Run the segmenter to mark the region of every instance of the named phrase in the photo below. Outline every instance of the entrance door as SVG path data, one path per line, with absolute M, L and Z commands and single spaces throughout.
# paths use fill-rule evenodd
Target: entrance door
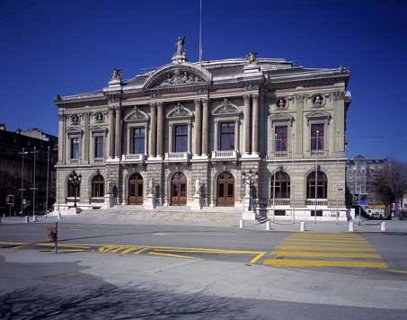
M 171 205 L 177 206 L 181 206 L 186 205 L 187 199 L 187 181 L 186 176 L 182 173 L 177 173 L 172 177 L 171 184 Z
M 217 206 L 229 207 L 229 206 L 233 207 L 234 205 L 234 178 L 230 173 L 226 172 L 223 172 L 225 173 L 220 174 L 217 181 Z
M 128 204 L 131 205 L 139 205 L 143 204 L 143 179 L 141 175 L 137 173 L 130 177 L 128 185 L 129 194 L 128 195 Z

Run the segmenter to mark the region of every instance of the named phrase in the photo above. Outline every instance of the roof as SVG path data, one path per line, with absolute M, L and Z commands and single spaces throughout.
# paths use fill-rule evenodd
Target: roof
M 273 82 L 285 82 L 306 80 L 312 78 L 324 78 L 334 76 L 341 76 L 345 78 L 349 78 L 350 70 L 342 67 L 329 69 L 317 68 L 305 68 L 300 66 L 296 66 L 291 62 L 278 58 L 260 58 L 255 60 L 255 63 L 249 63 L 247 59 L 243 58 L 228 59 L 214 60 L 191 63 L 186 61 L 178 62 L 174 62 L 125 80 L 113 80 L 109 83 L 109 87 L 104 89 L 67 96 L 62 97 L 58 96 L 55 102 L 58 106 L 59 103 L 82 100 L 100 100 L 106 98 L 105 93 L 109 92 L 118 88 L 121 90 L 137 90 L 141 91 L 153 88 L 159 84 L 160 78 L 163 83 L 163 76 L 178 68 L 184 73 L 191 73 L 195 76 L 184 83 L 200 84 L 204 83 L 214 85 L 227 83 L 229 82 L 234 83 L 244 80 L 250 81 L 255 79 L 266 80 Z M 203 81 L 196 82 L 196 77 L 202 78 Z M 182 81 L 175 84 L 183 85 Z

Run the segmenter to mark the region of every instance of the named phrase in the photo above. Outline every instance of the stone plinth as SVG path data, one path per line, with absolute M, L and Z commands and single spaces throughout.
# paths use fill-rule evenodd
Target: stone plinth
M 198 210 L 202 210 L 201 200 L 201 196 L 199 194 L 195 194 L 193 197 L 193 201 L 191 205 L 190 206 L 191 210 L 195 210 L 194 211 Z
M 144 206 L 146 210 L 147 209 L 154 209 L 155 207 L 155 198 L 153 194 L 151 193 L 150 192 L 147 196 L 147 200 Z

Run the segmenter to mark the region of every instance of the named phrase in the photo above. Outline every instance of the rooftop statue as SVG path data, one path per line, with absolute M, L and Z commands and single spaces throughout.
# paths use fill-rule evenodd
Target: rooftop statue
M 257 59 L 257 53 L 253 51 L 251 51 L 247 54 L 246 58 L 249 64 L 253 64 L 256 63 Z
M 185 36 L 181 37 L 182 36 L 179 36 L 176 42 L 176 53 L 174 54 L 179 55 L 183 55 L 181 54 L 185 53 L 184 48 L 185 40 Z
M 122 73 L 121 69 L 118 69 L 114 68 L 112 74 L 111 80 L 119 80 L 119 82 L 122 78 Z

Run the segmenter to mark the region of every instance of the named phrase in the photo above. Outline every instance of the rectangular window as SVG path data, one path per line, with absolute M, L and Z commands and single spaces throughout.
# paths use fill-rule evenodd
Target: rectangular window
M 174 145 L 173 152 L 187 152 L 188 150 L 188 125 L 178 125 L 174 127 Z
M 104 157 L 104 143 L 103 136 L 95 136 L 94 141 L 95 145 L 93 146 L 95 147 L 94 151 L 94 155 L 95 159 L 103 159 Z
M 313 151 L 324 150 L 324 124 L 311 124 L 311 150 Z
M 144 154 L 145 150 L 145 128 L 134 128 L 131 130 L 131 134 L 130 153 L 133 154 Z
M 79 159 L 80 153 L 80 138 L 78 137 L 72 137 L 70 141 L 71 143 L 71 159 Z
M 275 148 L 276 152 L 285 152 L 288 150 L 287 145 L 288 140 L 287 137 L 288 127 L 286 126 L 276 126 L 275 129 Z
M 233 122 L 222 122 L 224 123 L 220 123 L 220 137 L 219 142 L 220 140 L 219 146 L 219 150 L 223 151 L 230 150 L 235 150 L 235 145 L 234 147 L 235 141 L 235 123 Z

